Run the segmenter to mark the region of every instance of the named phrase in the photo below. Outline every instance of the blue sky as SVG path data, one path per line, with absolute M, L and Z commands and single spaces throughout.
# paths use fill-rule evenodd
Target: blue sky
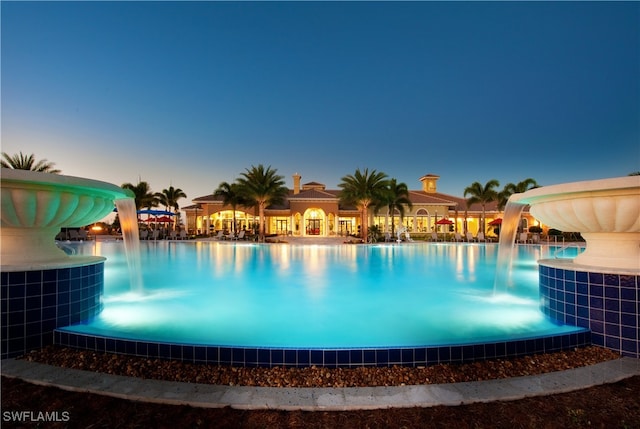
M 640 2 L 44 2 L 1 2 L 2 151 L 12 154 L 22 151 L 53 162 L 65 174 L 116 183 L 147 181 L 155 192 L 172 185 L 186 191 L 189 200 L 211 193 L 221 181 L 232 181 L 253 164 L 271 165 L 292 186 L 291 175 L 301 173 L 303 182 L 316 181 L 335 189 L 343 176 L 365 168 L 380 170 L 418 190 L 422 174 L 438 174 L 440 192 L 460 196 L 473 181 L 499 180 L 501 186 L 531 177 L 543 185 L 626 175 L 640 168 Z

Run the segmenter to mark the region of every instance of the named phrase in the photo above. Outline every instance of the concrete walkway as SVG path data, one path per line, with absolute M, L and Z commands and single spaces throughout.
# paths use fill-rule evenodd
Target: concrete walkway
M 34 384 L 57 387 L 69 391 L 93 393 L 131 400 L 165 404 L 210 408 L 230 407 L 238 409 L 323 410 L 342 411 L 349 410 L 410 407 L 450 406 L 482 402 L 517 400 L 527 397 L 548 395 L 578 390 L 598 385 L 616 382 L 635 375 L 640 375 L 640 359 L 624 358 L 581 368 L 539 375 L 486 381 L 430 385 L 418 385 L 391 387 L 327 388 L 281 388 L 225 386 L 150 380 L 63 368 L 13 359 L 1 361 L 1 374 L 7 377 L 18 378 Z

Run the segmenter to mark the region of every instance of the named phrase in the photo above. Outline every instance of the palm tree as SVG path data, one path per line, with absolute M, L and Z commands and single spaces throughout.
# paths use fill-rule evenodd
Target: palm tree
M 181 198 L 186 198 L 187 196 L 184 191 L 179 188 L 175 188 L 171 186 L 167 189 L 163 189 L 161 193 L 155 193 L 154 196 L 159 204 L 163 205 L 167 211 L 171 208 L 175 214 L 173 227 L 176 228 L 177 223 L 179 215 L 179 207 L 178 200 Z
M 485 233 L 485 214 L 486 204 L 492 201 L 496 201 L 499 197 L 498 192 L 494 189 L 499 186 L 499 182 L 493 178 L 484 185 L 484 186 L 478 182 L 474 182 L 464 190 L 464 198 L 471 194 L 471 197 L 467 199 L 467 208 L 473 204 L 480 203 L 482 207 L 481 231 Z
M 139 210 L 143 208 L 147 208 L 156 207 L 159 203 L 156 194 L 152 193 L 150 187 L 148 183 L 144 181 L 139 181 L 137 185 L 134 185 L 130 183 L 126 183 L 120 186 L 124 189 L 129 189 L 134 193 L 135 197 L 136 210 Z
M 522 193 L 535 188 L 539 186 L 535 180 L 531 178 L 528 178 L 516 184 L 508 183 L 498 195 L 498 209 L 503 210 L 510 196 L 516 193 Z
M 405 214 L 405 207 L 412 208 L 413 206 L 409 198 L 409 191 L 407 186 L 404 182 L 398 183 L 396 178 L 393 178 L 388 181 L 387 190 L 382 197 L 379 203 L 376 207 L 376 210 L 383 207 L 387 207 L 388 211 L 391 215 L 391 235 L 394 235 L 395 219 L 395 213 L 396 209 L 400 214 L 401 222 Z
M 358 168 L 354 175 L 348 175 L 341 178 L 342 182 L 338 185 L 341 189 L 339 197 L 341 202 L 345 204 L 354 204 L 361 212 L 361 234 L 367 234 L 368 228 L 368 208 L 372 205 L 379 204 L 388 190 L 387 174 L 373 170 L 369 173 L 367 168 L 362 172 Z
M 223 199 L 223 204 L 231 206 L 233 213 L 233 233 L 235 233 L 237 229 L 236 220 L 236 209 L 238 205 L 244 203 L 244 199 L 240 193 L 241 192 L 240 185 L 237 183 L 230 184 L 227 182 L 221 182 L 218 187 L 214 192 L 214 196 L 221 196 Z
M 26 156 L 21 153 L 11 156 L 4 152 L 2 152 L 2 156 L 3 160 L 0 163 L 1 168 L 7 168 L 25 170 L 55 174 L 61 173 L 61 171 L 54 168 L 55 163 L 48 162 L 45 158 L 36 162 L 35 157 L 33 154 Z
M 249 206 L 257 206 L 259 214 L 259 238 L 263 241 L 265 228 L 264 222 L 265 216 L 265 208 L 270 205 L 283 202 L 288 193 L 283 176 L 278 175 L 276 170 L 269 167 L 265 168 L 262 164 L 247 169 L 237 180 L 239 194 L 245 199 L 245 203 Z

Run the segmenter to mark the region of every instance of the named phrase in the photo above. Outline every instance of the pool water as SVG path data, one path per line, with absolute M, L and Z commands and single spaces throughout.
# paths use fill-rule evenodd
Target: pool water
M 521 339 L 579 331 L 576 327 L 558 325 L 545 318 L 539 308 L 537 259 L 552 257 L 555 248 L 544 246 L 516 246 L 516 259 L 513 265 L 512 284 L 507 293 L 494 293 L 497 245 L 472 243 L 432 243 L 365 245 L 301 245 L 203 242 L 142 242 L 142 285 L 131 285 L 123 242 L 98 242 L 73 244 L 76 253 L 106 256 L 103 312 L 94 321 L 64 329 L 66 331 L 122 338 L 175 343 L 237 347 L 326 348 L 410 347 L 464 344 Z

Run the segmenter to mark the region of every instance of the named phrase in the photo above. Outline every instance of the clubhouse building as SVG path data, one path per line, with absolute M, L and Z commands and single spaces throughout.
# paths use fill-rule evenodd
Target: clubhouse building
M 265 233 L 269 235 L 290 235 L 298 237 L 312 236 L 317 237 L 345 236 L 360 233 L 361 213 L 356 207 L 341 205 L 339 198 L 340 190 L 326 189 L 324 184 L 313 182 L 301 184 L 301 176 L 296 173 L 293 177 L 293 186 L 282 205 L 267 207 L 265 211 Z M 370 208 L 368 224 L 378 226 L 381 232 L 390 232 L 393 218 L 395 231 L 404 226 L 411 235 L 427 235 L 433 232 L 440 233 L 456 232 L 464 235 L 469 232 L 476 236 L 480 232 L 483 208 L 480 204 L 473 204 L 468 207 L 466 199 L 437 192 L 438 175 L 428 174 L 419 179 L 422 185 L 420 190 L 409 190 L 409 198 L 412 203 L 412 208 L 405 207 L 404 216 L 401 220 L 398 211 L 392 216 L 385 207 L 376 213 Z M 224 205 L 222 197 L 211 194 L 193 199 L 194 204 L 181 209 L 186 213 L 186 225 L 190 232 L 213 235 L 219 231 L 231 231 L 233 227 L 234 211 L 229 205 Z M 235 212 L 237 230 L 252 230 L 259 219 L 257 209 L 237 206 Z M 497 208 L 497 202 L 492 202 L 485 205 L 486 228 L 484 232 L 487 237 L 495 236 L 494 227 L 488 224 L 494 220 L 501 218 L 502 214 Z M 536 222 L 525 209 L 521 221 L 521 227 L 525 231 Z M 452 222 L 451 224 L 437 224 L 444 218 Z

